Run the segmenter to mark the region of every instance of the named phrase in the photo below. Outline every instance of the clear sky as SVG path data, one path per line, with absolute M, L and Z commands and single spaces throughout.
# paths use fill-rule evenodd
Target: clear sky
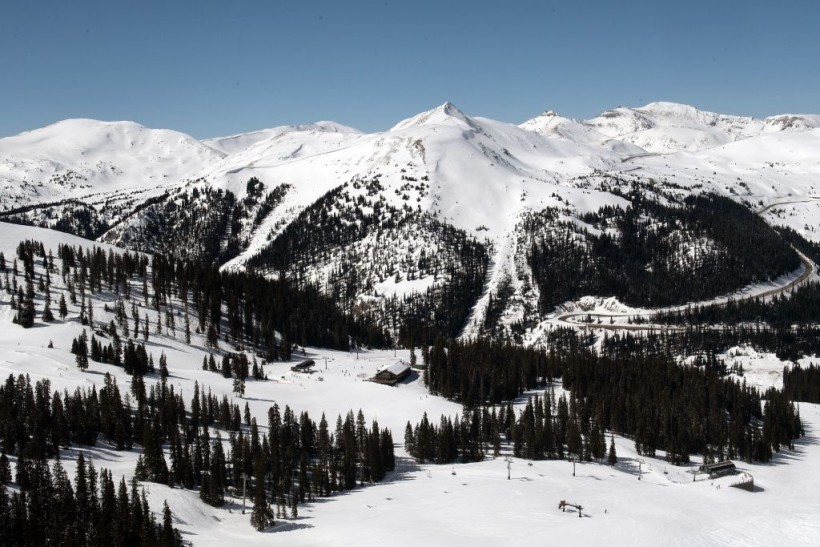
M 329 119 L 368 131 L 387 129 L 399 120 L 450 100 L 469 114 L 518 123 L 547 110 L 584 119 L 616 106 L 639 106 L 655 100 L 677 101 L 718 112 L 759 116 L 781 113 L 820 113 L 820 3 L 815 0 L 565 1 L 435 1 L 419 0 L 251 1 L 9 0 L 0 9 L 0 135 L 8 135 L 72 117 L 136 121 L 148 126 L 176 129 L 203 138 L 287 124 Z

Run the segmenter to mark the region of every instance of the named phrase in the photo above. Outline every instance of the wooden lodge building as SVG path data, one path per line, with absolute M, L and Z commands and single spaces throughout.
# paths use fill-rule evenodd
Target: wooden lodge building
M 700 471 L 708 474 L 710 478 L 715 478 L 727 475 L 737 474 L 738 471 L 735 465 L 732 461 L 723 461 L 709 464 L 704 464 L 699 467 Z
M 313 359 L 307 359 L 302 361 L 291 367 L 291 371 L 296 372 L 304 372 L 308 373 L 312 372 L 312 368 L 316 365 Z
M 384 385 L 394 386 L 407 377 L 410 373 L 410 365 L 400 361 L 393 364 L 382 367 L 371 380 Z

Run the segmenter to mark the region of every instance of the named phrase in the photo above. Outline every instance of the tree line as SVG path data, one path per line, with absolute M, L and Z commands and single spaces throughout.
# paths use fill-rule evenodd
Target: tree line
M 494 404 L 513 399 L 525 390 L 545 386 L 554 378 L 560 377 L 562 371 L 559 356 L 565 350 L 578 350 L 584 342 L 570 329 L 554 329 L 548 336 L 549 351 L 481 338 L 467 341 L 438 339 L 432 346 L 422 346 L 422 358 L 425 365 L 424 380 L 431 392 L 460 402 L 469 408 L 489 404 Z
M 790 367 L 784 367 L 783 374 L 783 393 L 792 400 L 812 403 L 816 404 L 820 403 L 820 367 L 812 363 L 805 367 L 797 365 Z
M 522 411 L 516 415 L 512 403 L 474 409 L 454 418 L 442 417 L 438 425 L 431 423 L 425 413 L 420 422 L 413 427 L 408 421 L 405 431 L 405 448 L 419 462 L 447 463 L 481 461 L 488 452 L 498 457 L 503 442 L 511 444 L 513 456 L 533 460 L 575 458 L 580 461 L 617 462 L 617 454 L 611 437 L 608 450 L 605 435 L 605 425 L 599 415 L 592 415 L 585 406 L 577 404 L 576 399 L 562 395 L 556 399 L 554 390 L 548 389 L 542 396 L 536 395 L 529 397 Z
M 741 458 L 747 461 L 766 461 L 783 446 L 789 446 L 803 431 L 791 393 L 772 390 L 763 394 L 729 375 L 731 371 L 712 353 L 702 355 L 690 365 L 680 365 L 674 355 L 697 354 L 676 351 L 667 338 L 681 333 L 650 334 L 643 338 L 629 333 L 603 338 L 600 351 L 591 351 L 588 336 L 571 330 L 554 329 L 549 352 L 484 341 L 440 343 L 421 353 L 427 366 L 424 378 L 431 390 L 475 408 L 512 400 L 525 390 L 545 387 L 552 379 L 561 378 L 564 388 L 570 391 L 569 400 L 525 409 L 520 419 L 510 418 L 512 409 L 500 427 L 490 420 L 487 428 L 468 428 L 464 421 L 427 426 L 424 421 L 411 430 L 417 458 L 452 461 L 454 451 L 463 459 L 468 436 L 471 443 L 496 443 L 499 427 L 515 444 L 517 436 L 529 431 L 528 440 L 519 439 L 522 449 L 515 452 L 537 457 L 559 457 L 570 452 L 584 458 L 603 458 L 605 452 L 604 429 L 634 438 L 637 452 L 653 456 L 657 450 L 664 450 L 670 462 L 678 464 L 688 461 L 691 453 L 703 454 L 706 459 Z M 455 439 L 441 457 L 435 450 L 441 439 Z

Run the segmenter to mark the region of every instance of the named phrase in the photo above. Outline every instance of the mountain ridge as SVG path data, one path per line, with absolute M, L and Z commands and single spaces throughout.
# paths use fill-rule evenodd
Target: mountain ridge
M 472 299 L 466 333 L 479 333 L 491 322 L 534 325 L 544 317 L 547 279 L 532 268 L 544 260 L 544 245 L 565 237 L 582 257 L 609 238 L 621 238 L 622 212 L 649 198 L 664 207 L 683 207 L 687 196 L 711 194 L 730 198 L 753 213 L 760 209 L 769 223 L 790 228 L 817 242 L 815 187 L 820 165 L 813 153 L 820 144 L 819 116 L 776 116 L 763 120 L 704 112 L 683 104 L 659 102 L 636 108 L 616 108 L 588 121 L 565 118 L 549 111 L 519 125 L 467 114 L 448 101 L 434 108 L 401 121 L 385 132 L 366 133 L 332 122 L 284 126 L 201 141 L 179 132 L 149 129 L 129 122 L 68 121 L 0 140 L 1 219 L 55 228 L 143 251 L 177 253 L 214 263 L 228 269 L 265 268 L 268 275 L 293 277 L 325 288 L 352 307 L 387 316 L 391 298 L 421 298 L 416 304 L 451 325 L 459 323 L 441 305 L 464 310 L 467 301 L 447 292 L 457 285 Z M 687 225 L 657 217 L 651 223 L 672 222 L 683 249 L 669 249 L 677 261 L 699 267 L 687 253 L 725 253 L 723 244 L 691 235 Z M 287 263 L 271 256 L 275 249 L 301 249 Z M 419 251 L 426 248 L 442 255 L 435 260 Z

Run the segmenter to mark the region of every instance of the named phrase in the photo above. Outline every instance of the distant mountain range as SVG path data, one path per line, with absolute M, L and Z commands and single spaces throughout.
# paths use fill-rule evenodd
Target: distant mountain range
M 545 316 L 544 284 L 550 281 L 531 269 L 539 260 L 534 249 L 565 236 L 594 256 L 603 237 L 623 242 L 622 211 L 636 207 L 636 195 L 665 207 L 686 207 L 686 196 L 705 194 L 727 197 L 776 226 L 788 226 L 809 241 L 819 241 L 816 185 L 820 184 L 820 115 L 782 115 L 761 119 L 704 112 L 687 105 L 657 102 L 638 108 L 616 108 L 589 120 L 572 120 L 549 111 L 519 125 L 470 116 L 449 102 L 400 122 L 386 132 L 366 133 L 332 122 L 274 128 L 201 141 L 180 132 L 145 128 L 135 123 L 68 120 L 0 140 L 0 219 L 50 227 L 136 249 L 196 256 L 227 268 L 252 268 L 309 282 L 338 297 L 342 307 L 386 319 L 389 298 L 417 296 L 424 314 L 454 308 L 453 329 L 472 334 L 496 328 L 530 330 Z M 703 256 L 720 252 L 722 242 L 694 225 L 652 216 L 654 225 L 683 235 L 675 264 L 696 269 Z M 645 215 L 662 214 L 653 206 Z

